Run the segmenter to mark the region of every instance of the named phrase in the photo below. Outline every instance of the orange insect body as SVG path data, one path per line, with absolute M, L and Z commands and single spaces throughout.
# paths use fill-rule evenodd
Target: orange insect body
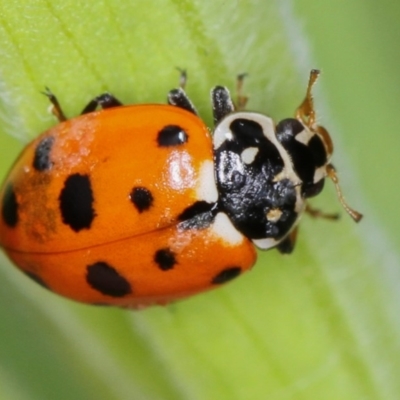
M 256 260 L 255 245 L 262 249 L 276 248 L 284 254 L 293 250 L 299 218 L 305 210 L 317 215 L 306 203 L 307 198 L 317 195 L 322 189 L 325 176 L 333 179 L 346 210 L 357 220 L 362 216 L 345 204 L 339 189 L 335 171 L 330 163 L 333 147 L 328 132 L 316 124 L 310 89 L 318 72 L 312 71 L 306 98 L 294 118 L 288 118 L 276 124 L 266 115 L 235 110 L 227 88 L 217 86 L 211 91 L 215 125 L 212 136 L 182 89 L 171 90 L 168 97 L 169 105 L 149 105 L 123 106 L 112 95 L 104 94 L 91 101 L 79 117 L 67 121 L 57 100 L 51 92 L 46 92 L 61 123 L 40 136 L 27 146 L 15 163 L 1 189 L 0 244 L 14 263 L 29 276 L 52 291 L 82 302 L 136 308 L 157 304 L 164 304 L 220 285 L 231 280 L 252 267 Z M 247 99 L 239 95 L 238 104 L 243 107 Z
M 9 213 L 13 202 L 7 199 L 14 197 L 18 209 L 16 226 L 7 225 L 7 218 L 0 219 L 0 239 L 10 258 L 25 272 L 56 292 L 83 302 L 137 307 L 155 303 L 163 303 L 198 292 L 212 286 L 210 282 L 226 269 L 232 273 L 249 268 L 255 262 L 255 252 L 250 241 L 241 236 L 235 245 L 229 244 L 214 227 L 191 231 L 179 225 L 179 215 L 195 203 L 201 195 L 216 195 L 209 131 L 202 121 L 192 113 L 170 105 L 137 105 L 98 111 L 65 121 L 44 133 L 27 147 L 16 162 L 4 185 L 0 195 L 3 200 L 3 214 Z M 82 207 L 85 214 L 65 220 L 60 208 L 60 197 L 70 177 L 76 177 L 76 183 L 71 186 L 70 202 Z M 159 145 L 160 132 L 166 132 L 165 137 L 177 135 L 176 126 L 188 137 L 177 144 Z M 89 265 L 99 271 L 98 284 L 102 291 L 88 285 Z M 136 205 L 133 198 L 135 189 L 139 198 Z M 158 263 L 154 260 L 158 250 L 161 259 Z M 34 168 L 34 162 L 43 164 L 41 168 Z M 79 194 L 90 199 L 75 199 Z M 152 197 L 148 204 L 146 198 L 147 192 Z M 140 204 L 140 192 L 144 198 Z M 219 251 L 226 246 L 227 252 Z

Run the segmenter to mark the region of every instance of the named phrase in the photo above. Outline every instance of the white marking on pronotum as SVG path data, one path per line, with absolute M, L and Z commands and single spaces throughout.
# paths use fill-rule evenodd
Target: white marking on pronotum
M 254 160 L 258 152 L 259 151 L 257 147 L 247 147 L 241 154 L 241 158 L 243 163 L 247 164 L 251 164 Z
M 226 120 L 223 120 L 217 127 L 215 131 L 214 132 L 213 139 L 213 143 L 214 149 L 218 149 L 225 141 L 229 141 L 233 140 L 233 135 L 229 127 L 230 126 L 223 122 Z
M 207 160 L 201 165 L 198 180 L 198 184 L 196 188 L 196 195 L 198 199 L 203 200 L 209 203 L 217 202 L 218 198 L 218 193 L 215 180 L 214 171 L 214 165 L 211 160 Z
M 252 242 L 259 248 L 264 250 L 272 248 L 276 246 L 279 242 L 279 241 L 273 238 L 267 238 L 263 239 L 253 239 Z
M 244 240 L 244 236 L 235 228 L 225 213 L 220 212 L 216 216 L 212 228 L 213 232 L 219 237 L 223 240 L 229 245 L 232 246 L 239 245 Z
M 269 210 L 267 214 L 266 213 L 267 220 L 274 223 L 278 221 L 282 215 L 282 211 L 278 208 L 274 208 L 274 209 Z
M 228 131 L 231 136 L 232 134 L 229 127 L 235 119 L 243 119 L 253 121 L 259 124 L 265 137 L 276 147 L 284 163 L 285 176 L 293 182 L 298 182 L 299 180 L 294 171 L 291 159 L 287 152 L 277 139 L 273 120 L 266 116 L 258 113 L 248 112 L 238 112 L 229 115 L 218 124 L 214 132 L 213 143 L 214 149 L 218 149 L 221 145 L 228 137 Z

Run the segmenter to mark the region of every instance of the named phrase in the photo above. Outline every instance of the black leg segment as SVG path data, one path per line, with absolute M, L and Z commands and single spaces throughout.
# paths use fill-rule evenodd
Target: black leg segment
M 82 110 L 81 114 L 86 114 L 94 111 L 99 107 L 103 109 L 111 108 L 121 106 L 122 104 L 121 102 L 112 95 L 108 93 L 104 93 L 96 97 L 88 103 L 86 107 Z
M 297 237 L 298 229 L 298 227 L 295 227 L 290 234 L 279 243 L 276 247 L 278 251 L 282 254 L 289 254 L 293 252 L 295 245 Z
M 211 96 L 212 106 L 213 110 L 214 124 L 218 124 L 224 117 L 233 112 L 234 112 L 235 108 L 229 92 L 227 88 L 221 86 L 217 86 L 211 90 Z
M 196 115 L 198 115 L 196 110 L 193 104 L 188 97 L 185 92 L 182 88 L 177 88 L 179 89 L 174 89 L 169 92 L 168 95 L 167 100 L 169 105 L 177 106 L 178 107 L 186 110 Z

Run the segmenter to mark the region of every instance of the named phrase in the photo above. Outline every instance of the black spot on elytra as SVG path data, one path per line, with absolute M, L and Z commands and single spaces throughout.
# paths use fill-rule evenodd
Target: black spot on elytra
M 89 176 L 77 174 L 72 174 L 65 181 L 59 197 L 61 215 L 64 223 L 70 226 L 73 230 L 77 232 L 83 229 L 89 229 L 93 220 L 96 215 L 93 206 L 94 199 Z
M 131 293 L 132 291 L 130 283 L 122 276 L 118 272 L 117 270 L 109 265 L 105 262 L 100 261 L 87 266 L 87 270 L 86 279 L 89 285 L 94 289 L 100 292 L 105 295 L 113 297 L 123 297 Z
M 54 137 L 50 136 L 46 137 L 40 141 L 35 150 L 33 162 L 33 167 L 38 171 L 43 171 L 48 170 L 52 167 L 52 163 L 50 159 L 51 150 L 54 142 Z
M 18 204 L 16 196 L 13 185 L 10 183 L 5 189 L 2 201 L 2 217 L 6 225 L 10 227 L 15 227 L 18 222 Z
M 179 126 L 175 125 L 166 125 L 158 134 L 157 142 L 160 147 L 164 147 L 175 146 L 180 145 L 188 141 L 188 134 L 184 130 L 184 129 Z
M 133 188 L 130 194 L 130 199 L 134 205 L 140 213 L 149 209 L 151 206 L 154 200 L 152 195 L 150 191 L 147 189 L 143 187 L 136 187 L 134 188 Z
M 213 284 L 223 284 L 239 276 L 241 272 L 241 268 L 239 267 L 230 267 L 225 269 L 220 272 L 215 276 L 214 277 L 211 282 Z
M 34 281 L 41 286 L 47 289 L 49 289 L 48 285 L 47 285 L 41 277 L 34 273 L 29 271 L 24 271 L 25 274 Z
M 156 252 L 154 256 L 154 260 L 162 271 L 166 271 L 172 269 L 177 262 L 175 258 L 175 254 L 168 248 L 164 248 L 166 249 L 161 249 Z

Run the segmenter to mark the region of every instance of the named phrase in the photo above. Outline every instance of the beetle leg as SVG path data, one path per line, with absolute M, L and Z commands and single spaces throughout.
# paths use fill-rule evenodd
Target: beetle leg
M 298 229 L 298 227 L 295 227 L 286 238 L 281 241 L 276 247 L 279 252 L 283 254 L 290 254 L 294 249 L 297 237 Z
M 307 202 L 305 212 L 314 218 L 321 218 L 333 220 L 336 220 L 340 218 L 340 214 L 338 213 L 326 213 L 322 211 L 319 209 L 314 208 L 308 203 Z
M 332 181 L 334 183 L 338 198 L 341 204 L 344 209 L 355 222 L 359 222 L 362 219 L 363 215 L 357 211 L 351 208 L 346 202 L 343 195 L 339 184 L 339 180 L 335 169 L 332 164 L 328 164 L 326 168 L 327 170 L 327 175 Z
M 229 91 L 226 87 L 221 86 L 217 86 L 212 89 L 211 94 L 212 109 L 213 113 L 214 124 L 216 125 L 226 116 L 234 112 L 235 108 Z
M 244 110 L 248 100 L 248 97 L 243 95 L 243 83 L 244 79 L 247 75 L 246 73 L 242 73 L 237 76 L 236 96 L 236 104 L 234 104 L 229 91 L 226 87 L 221 86 L 217 86 L 212 89 L 211 94 L 211 98 L 214 123 L 216 125 L 226 116 L 237 110 L 239 111 Z
M 169 105 L 176 106 L 192 113 L 198 115 L 197 111 L 195 107 L 189 98 L 184 90 L 187 80 L 187 74 L 186 70 L 177 67 L 178 71 L 180 71 L 179 88 L 170 90 L 167 96 L 167 101 Z
M 59 122 L 63 122 L 67 119 L 59 103 L 57 98 L 51 91 L 48 87 L 46 87 L 44 92 L 41 92 L 50 100 L 51 104 L 51 113 L 57 118 Z
M 181 87 L 179 88 L 170 90 L 167 97 L 167 101 L 169 105 L 177 106 L 178 107 L 186 110 L 196 115 L 198 115 L 198 114 L 193 104 L 183 89 Z
M 244 110 L 248 101 L 248 96 L 243 95 L 243 86 L 244 78 L 249 74 L 245 73 L 242 73 L 237 76 L 236 96 L 237 95 L 236 105 L 236 109 L 240 111 Z
M 99 107 L 103 109 L 111 108 L 121 106 L 122 104 L 121 102 L 112 95 L 108 93 L 104 93 L 100 95 L 91 100 L 82 111 L 81 114 L 86 114 L 94 111 Z
M 177 67 L 176 68 L 180 73 L 179 83 L 179 87 L 184 90 L 186 86 L 188 76 L 187 75 L 187 71 L 188 70 Z

